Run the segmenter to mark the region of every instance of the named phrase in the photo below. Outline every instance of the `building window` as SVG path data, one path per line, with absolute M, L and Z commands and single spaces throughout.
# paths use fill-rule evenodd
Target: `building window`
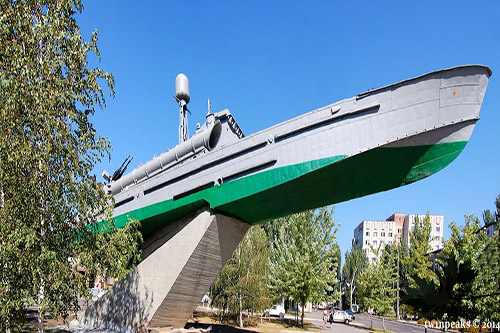
M 366 239 L 365 244 L 368 244 L 368 240 L 367 241 Z
M 389 232 L 388 236 L 391 237 L 393 237 L 393 233 L 391 232 Z
M 369 232 L 367 230 L 366 235 L 367 236 L 369 236 Z
M 382 239 L 381 244 L 383 247 L 385 243 Z
M 381 232 L 381 237 L 385 237 L 385 232 Z
M 391 245 L 394 243 L 392 241 L 388 241 L 388 244 Z
M 377 237 L 377 232 L 374 232 L 373 235 L 375 237 Z
M 374 240 L 373 243 L 375 245 L 377 245 L 377 240 Z
M 440 227 L 438 227 L 440 226 L 436 227 L 436 231 L 439 232 L 440 232 Z

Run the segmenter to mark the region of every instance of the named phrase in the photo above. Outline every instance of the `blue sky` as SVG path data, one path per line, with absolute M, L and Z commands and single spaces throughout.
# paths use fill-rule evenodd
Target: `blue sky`
M 315 1 L 153 1 L 149 2 L 107 1 L 86 1 L 84 13 L 76 18 L 87 41 L 93 29 L 99 30 L 99 47 L 102 57 L 100 67 L 113 74 L 116 82 L 116 98 L 107 98 L 108 108 L 97 113 L 93 120 L 98 131 L 111 139 L 113 149 L 111 163 L 106 161 L 96 168 L 98 175 L 103 168 L 113 172 L 130 153 L 134 158 L 129 170 L 174 146 L 178 140 L 178 107 L 173 97 L 175 76 L 181 71 L 189 77 L 191 94 L 189 128 L 192 135 L 197 122 L 203 123 L 209 97 L 214 112 L 228 107 L 246 135 L 341 99 L 351 97 L 368 89 L 379 87 L 436 70 L 466 64 L 486 64 L 493 70 L 476 128 L 466 149 L 451 165 L 433 176 L 411 185 L 336 205 L 334 217 L 341 225 L 338 234 L 338 241 L 343 253 L 350 248 L 354 228 L 364 219 L 385 219 L 394 212 L 443 214 L 447 225 L 452 220 L 462 225 L 465 213 L 480 215 L 485 208 L 493 209 L 493 201 L 500 192 L 499 115 L 500 45 L 500 1 Z M 446 228 L 445 238 L 451 233 Z

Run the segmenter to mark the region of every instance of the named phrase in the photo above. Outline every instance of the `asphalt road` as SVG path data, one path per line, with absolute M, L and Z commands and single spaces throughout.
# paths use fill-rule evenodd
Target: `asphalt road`
M 388 331 L 395 332 L 413 333 L 422 332 L 426 332 L 424 326 L 416 326 L 415 324 L 411 324 L 402 322 L 398 322 L 390 320 L 385 320 L 385 326 Z M 359 324 L 363 324 L 365 328 L 370 328 L 373 324 L 373 328 L 379 329 L 383 329 L 382 323 L 382 319 L 378 317 L 365 314 L 361 314 L 357 313 L 355 322 Z M 428 328 L 427 331 L 429 333 L 442 333 L 442 331 Z
M 327 332 L 340 332 L 344 333 L 357 332 L 364 332 L 371 327 L 378 329 L 383 330 L 382 319 L 378 317 L 365 314 L 355 314 L 356 319 L 348 325 L 337 323 L 333 323 L 333 325 L 327 324 L 325 328 L 322 319 L 322 311 L 313 311 L 313 312 L 305 314 L 305 319 L 313 324 L 322 331 Z M 385 320 L 385 329 L 391 332 L 412 333 L 425 333 L 425 327 L 403 322 L 398 322 L 391 320 Z M 428 328 L 427 333 L 442 333 L 442 331 Z M 287 315 L 286 318 L 294 319 L 294 316 Z
M 323 332 L 348 333 L 361 333 L 361 332 L 365 333 L 366 331 L 358 327 L 357 323 L 352 323 L 348 325 L 341 323 L 333 323 L 331 326 L 328 322 L 325 328 L 322 318 L 322 311 L 314 311 L 310 313 L 305 313 L 305 320 L 306 320 L 312 323 Z M 287 318 L 294 318 L 296 317 L 287 315 Z

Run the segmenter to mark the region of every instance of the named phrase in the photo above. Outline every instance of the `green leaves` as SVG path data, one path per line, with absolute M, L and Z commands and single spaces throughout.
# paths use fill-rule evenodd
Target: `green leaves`
M 333 209 L 322 208 L 317 211 L 307 211 L 291 215 L 272 222 L 277 225 L 273 229 L 272 250 L 270 264 L 270 289 L 277 295 L 290 298 L 304 306 L 308 301 L 317 302 L 325 300 L 327 291 L 333 291 L 332 286 L 338 282 L 337 268 L 340 264 L 339 251 L 335 239 L 337 228 L 332 217 Z
M 97 107 L 105 107 L 104 93 L 99 84 L 101 79 L 107 83 L 110 94 L 114 95 L 114 83 L 112 75 L 98 68 L 89 68 L 87 58 L 92 52 L 98 55 L 96 31 L 86 43 L 73 16 L 83 9 L 82 1 L 61 0 L 52 2 L 4 1 L 0 3 L 0 243 L 0 330 L 15 327 L 24 317 L 24 308 L 38 303 L 42 315 L 47 312 L 54 316 L 67 316 L 70 311 L 77 309 L 77 297 L 89 295 L 88 286 L 96 274 L 112 273 L 121 276 L 138 260 L 137 242 L 141 239 L 137 223 L 131 223 L 130 227 L 118 231 L 113 229 L 108 235 L 94 233 L 87 227 L 110 216 L 109 198 L 91 174 L 92 169 L 110 150 L 109 140 L 96 133 L 90 119 Z M 86 270 L 76 269 L 84 263 Z
M 477 218 L 472 215 L 466 215 L 464 224 L 461 228 L 454 223 L 450 225 L 452 233 L 444 248 L 432 262 L 428 257 L 426 266 L 421 265 L 421 271 L 413 270 L 410 275 L 413 284 L 407 289 L 406 303 L 412 306 L 418 311 L 428 317 L 440 319 L 444 317 L 453 320 L 464 319 L 472 321 L 478 319 L 483 322 L 495 322 L 500 320 L 500 242 L 498 227 L 493 225 L 494 233 L 488 237 L 486 229 L 482 228 Z M 500 204 L 500 196 L 496 200 L 497 212 L 485 211 L 483 215 L 485 226 L 498 221 Z
M 344 284 L 348 284 L 348 289 L 350 292 L 349 297 L 350 305 L 354 304 L 353 303 L 353 297 L 357 288 L 359 283 L 360 277 L 365 270 L 368 266 L 368 259 L 365 252 L 361 248 L 358 244 L 353 244 L 350 252 L 346 252 L 344 265 L 342 268 L 342 279 Z
M 397 285 L 398 271 L 397 267 L 398 255 L 398 249 L 394 246 L 388 246 L 382 249 L 382 254 L 380 258 L 370 264 L 364 271 L 360 278 L 359 285 L 361 300 L 365 308 L 375 308 L 376 313 L 382 315 L 395 315 L 394 307 L 397 297 Z
M 259 226 L 253 226 L 249 230 L 231 257 L 223 268 L 211 287 L 209 292 L 212 299 L 212 304 L 222 310 L 221 316 L 227 312 L 233 315 L 240 315 L 241 318 L 242 311 L 255 312 L 260 312 L 269 307 L 271 303 L 267 287 L 268 278 L 267 274 L 269 253 L 267 237 L 263 229 Z

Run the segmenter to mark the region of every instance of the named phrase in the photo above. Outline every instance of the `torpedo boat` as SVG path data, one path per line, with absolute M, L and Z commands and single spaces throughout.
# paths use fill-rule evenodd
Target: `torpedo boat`
M 246 137 L 229 110 L 207 114 L 205 123 L 198 128 L 192 137 L 188 137 L 186 106 L 189 101 L 189 84 L 185 75 L 179 74 L 176 80 L 176 97 L 180 110 L 179 145 L 124 175 L 122 170 L 112 177 L 108 175 L 105 190 L 114 197 L 113 218 L 117 227 L 122 227 L 132 218 L 141 220 L 144 235 L 150 233 L 203 207 L 250 224 L 255 224 L 292 213 L 336 203 L 410 184 L 436 173 L 452 162 L 465 147 L 479 118 L 479 113 L 491 72 L 487 66 L 471 65 L 441 70 L 376 89 L 370 90 L 309 112 Z

